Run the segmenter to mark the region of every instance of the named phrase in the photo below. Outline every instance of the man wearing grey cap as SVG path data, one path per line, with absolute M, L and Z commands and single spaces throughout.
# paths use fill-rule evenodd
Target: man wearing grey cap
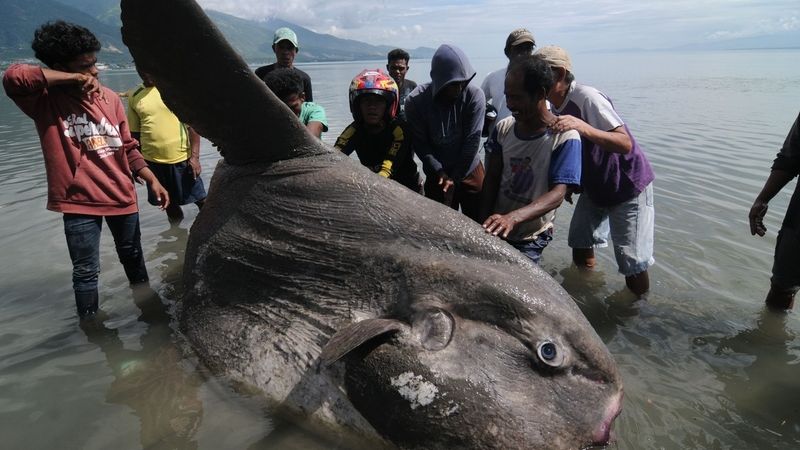
M 297 37 L 294 31 L 289 28 L 284 27 L 276 30 L 274 34 L 272 48 L 276 57 L 275 63 L 260 67 L 255 72 L 256 76 L 263 80 L 266 74 L 277 68 L 289 68 L 296 72 L 302 78 L 305 97 L 305 101 L 309 102 L 313 101 L 311 80 L 308 74 L 293 66 L 294 59 L 299 50 L 299 46 Z
M 494 124 L 511 115 L 509 110 L 506 105 L 504 90 L 505 77 L 507 70 L 507 65 L 501 68 L 488 74 L 481 85 L 481 89 L 484 93 L 487 103 L 491 103 L 497 113 L 495 120 L 484 127 L 485 131 L 484 136 L 490 136 L 494 128 Z M 512 31 L 508 36 L 504 48 L 504 53 L 510 61 L 520 55 L 530 55 L 535 47 L 535 41 L 534 37 L 530 31 L 524 28 L 519 28 Z
M 609 233 L 619 270 L 625 277 L 627 287 L 639 297 L 649 290 L 648 268 L 654 263 L 653 250 L 654 217 L 653 188 L 654 173 L 643 151 L 624 122 L 615 110 L 610 98 L 595 88 L 576 83 L 569 54 L 561 47 L 546 46 L 535 52 L 549 64 L 557 80 L 548 95 L 553 114 L 558 116 L 550 126 L 553 132 L 578 131 L 582 142 L 581 195 L 575 207 L 569 230 L 568 244 L 573 250 L 573 260 L 578 267 L 592 268 L 596 263 L 594 249 L 608 246 Z

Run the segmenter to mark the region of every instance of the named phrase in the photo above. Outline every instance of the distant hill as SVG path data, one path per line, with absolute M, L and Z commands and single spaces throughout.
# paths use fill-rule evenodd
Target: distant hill
M 106 63 L 128 65 L 132 58 L 120 37 L 119 0 L 24 0 L 0 0 L 0 56 L 0 63 L 13 60 L 34 58 L 30 43 L 35 29 L 46 21 L 60 19 L 86 26 L 96 34 L 103 47 L 99 60 Z M 257 64 L 274 61 L 274 55 L 271 49 L 271 41 L 274 30 L 281 27 L 290 27 L 297 33 L 301 50 L 297 58 L 297 62 L 322 61 L 340 61 L 382 59 L 394 47 L 372 45 L 357 41 L 338 38 L 327 34 L 320 34 L 294 24 L 277 19 L 261 22 L 251 21 L 214 11 L 206 11 L 210 18 L 247 62 Z M 408 50 L 414 58 L 427 59 L 433 55 L 435 49 L 422 48 Z
M 301 62 L 324 61 L 345 61 L 382 59 L 395 47 L 382 45 L 371 45 L 359 41 L 343 39 L 326 34 L 321 34 L 300 26 L 278 19 L 273 19 L 263 22 L 250 21 L 215 11 L 207 11 L 208 15 L 232 45 L 249 63 L 259 63 L 275 61 L 271 47 L 274 30 L 283 27 L 289 27 L 297 33 L 300 49 L 296 61 Z M 426 59 L 431 58 L 435 50 L 430 48 L 420 47 L 420 48 L 408 50 L 413 58 Z
M 107 24 L 93 17 L 78 9 L 53 0 L 0 0 L 0 60 L 7 60 L 25 58 L 34 58 L 30 45 L 35 29 L 44 22 L 60 19 L 80 24 L 92 30 L 101 42 L 103 47 L 102 52 L 104 60 L 117 63 L 130 62 L 130 56 L 122 41 L 118 27 Z

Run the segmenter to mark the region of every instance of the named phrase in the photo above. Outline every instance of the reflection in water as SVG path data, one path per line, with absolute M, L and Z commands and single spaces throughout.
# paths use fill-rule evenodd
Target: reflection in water
M 134 302 L 141 312 L 137 320 L 146 324 L 147 329 L 140 338 L 141 350 L 127 350 L 119 336 L 119 330 L 105 326 L 106 315 L 101 311 L 95 319 L 82 321 L 80 326 L 90 342 L 98 346 L 104 354 L 114 377 L 106 396 L 107 402 L 129 406 L 139 418 L 141 423 L 140 439 L 142 447 L 148 449 L 194 449 L 198 447 L 195 437 L 203 417 L 203 405 L 199 399 L 198 390 L 203 381 L 194 369 L 181 366 L 183 358 L 180 350 L 173 340 L 173 331 L 170 325 L 170 317 L 160 296 L 148 284 L 131 287 Z M 155 253 L 159 255 L 178 255 L 161 266 L 163 280 L 175 280 L 182 263 L 187 231 L 177 226 L 173 226 L 162 234 Z M 174 289 L 171 282 L 166 289 Z
M 762 434 L 773 437 L 766 444 L 788 448 L 797 444 L 800 439 L 800 387 L 798 380 L 800 373 L 797 354 L 792 354 L 792 344 L 797 337 L 787 326 L 788 314 L 781 312 L 772 312 L 765 308 L 761 313 L 754 329 L 746 329 L 733 336 L 720 339 L 716 347 L 716 355 L 740 364 L 729 363 L 727 369 L 720 371 L 719 378 L 724 384 L 724 392 L 733 404 L 731 413 L 741 416 L 736 424 L 749 423 L 750 427 L 738 426 L 732 431 L 744 440 L 752 440 L 753 427 L 767 432 Z
M 559 274 L 563 279 L 561 283 L 563 288 L 573 297 L 584 315 L 604 342 L 609 342 L 623 325 L 625 320 L 638 315 L 640 305 L 646 302 L 646 296 L 640 299 L 627 288 L 623 288 L 603 298 L 602 297 L 607 290 L 605 278 L 602 272 L 595 270 L 586 270 L 573 264 L 561 270 Z
M 171 226 L 159 234 L 159 238 L 157 242 L 153 253 L 157 257 L 163 257 L 167 258 L 159 266 L 163 290 L 162 294 L 169 299 L 176 299 L 180 297 L 181 293 L 178 288 L 181 284 L 182 271 L 188 237 L 188 230 L 179 226 L 178 223 L 171 223 Z

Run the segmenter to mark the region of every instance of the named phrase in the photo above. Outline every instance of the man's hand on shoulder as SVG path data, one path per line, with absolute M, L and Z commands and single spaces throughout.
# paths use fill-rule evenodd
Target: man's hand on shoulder
M 556 117 L 555 121 L 550 125 L 550 129 L 559 133 L 571 130 L 575 130 L 583 136 L 586 132 L 586 127 L 590 126 L 587 123 L 580 119 L 571 115 L 562 115 Z

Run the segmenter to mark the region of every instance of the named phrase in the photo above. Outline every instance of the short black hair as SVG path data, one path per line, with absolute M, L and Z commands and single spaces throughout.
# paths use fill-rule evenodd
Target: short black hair
M 93 33 L 83 26 L 59 20 L 45 23 L 36 30 L 31 46 L 35 53 L 35 57 L 52 69 L 55 64 L 66 64 L 83 54 L 100 51 L 102 45 Z
M 508 73 L 515 71 L 520 71 L 523 76 L 523 87 L 528 94 L 534 98 L 546 97 L 547 94 L 555 84 L 555 78 L 550 65 L 540 56 L 535 54 L 522 56 L 511 61 L 508 67 Z
M 405 60 L 406 64 L 410 60 L 410 56 L 408 52 L 399 48 L 390 51 L 387 56 L 387 63 L 391 63 L 394 60 L 401 59 Z
M 265 75 L 263 80 L 274 94 L 281 99 L 283 99 L 293 94 L 299 95 L 304 92 L 303 82 L 300 76 L 294 68 L 276 68 Z

